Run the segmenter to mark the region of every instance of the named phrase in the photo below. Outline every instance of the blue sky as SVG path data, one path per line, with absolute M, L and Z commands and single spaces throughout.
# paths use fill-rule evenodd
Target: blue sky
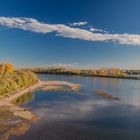
M 139 64 L 140 56 L 140 17 L 139 19 L 140 9 L 139 7 L 140 1 L 138 0 L 71 0 L 6 0 L 1 0 L 0 3 L 0 62 L 9 62 L 13 63 L 17 66 L 31 66 L 54 65 L 68 64 L 69 65 L 87 67 L 112 67 L 135 68 L 140 68 L 140 62 Z

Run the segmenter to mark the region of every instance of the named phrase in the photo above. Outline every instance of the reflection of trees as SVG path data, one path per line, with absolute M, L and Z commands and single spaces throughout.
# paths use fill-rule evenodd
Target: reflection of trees
M 122 79 L 112 78 L 111 79 L 105 78 L 99 78 L 99 83 L 104 86 L 115 87 L 116 87 L 120 84 L 121 80 Z
M 27 103 L 28 101 L 34 98 L 34 96 L 32 92 L 27 92 L 29 93 L 26 93 L 19 97 L 15 100 L 15 103 L 19 105 Z
M 117 79 L 113 78 L 115 79 L 109 79 L 112 81 L 110 82 L 112 87 L 118 87 L 116 86 L 120 85 L 121 81 L 123 80 L 121 79 Z

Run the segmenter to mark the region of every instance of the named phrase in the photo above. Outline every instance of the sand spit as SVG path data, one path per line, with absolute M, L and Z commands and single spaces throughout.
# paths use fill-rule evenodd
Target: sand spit
M 80 87 L 80 85 L 78 84 L 70 83 L 66 81 L 44 81 L 42 85 L 44 85 L 39 89 L 46 91 L 75 91 L 79 89 Z
M 108 99 L 116 100 L 120 100 L 120 98 L 118 97 L 112 96 L 114 95 L 109 94 L 102 90 L 97 90 L 94 92 L 101 96 Z

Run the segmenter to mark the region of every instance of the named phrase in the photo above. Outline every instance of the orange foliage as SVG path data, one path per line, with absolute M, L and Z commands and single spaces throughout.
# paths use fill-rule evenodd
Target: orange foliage
M 12 64 L 8 63 L 6 64 L 0 64 L 0 73 L 8 72 L 9 73 L 13 73 L 14 71 L 14 66 Z

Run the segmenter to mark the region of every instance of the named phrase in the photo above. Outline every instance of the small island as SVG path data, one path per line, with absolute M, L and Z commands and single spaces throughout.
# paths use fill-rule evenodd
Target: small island
M 120 98 L 112 95 L 102 90 L 95 90 L 95 93 L 98 94 L 98 95 L 111 100 L 120 100 Z

